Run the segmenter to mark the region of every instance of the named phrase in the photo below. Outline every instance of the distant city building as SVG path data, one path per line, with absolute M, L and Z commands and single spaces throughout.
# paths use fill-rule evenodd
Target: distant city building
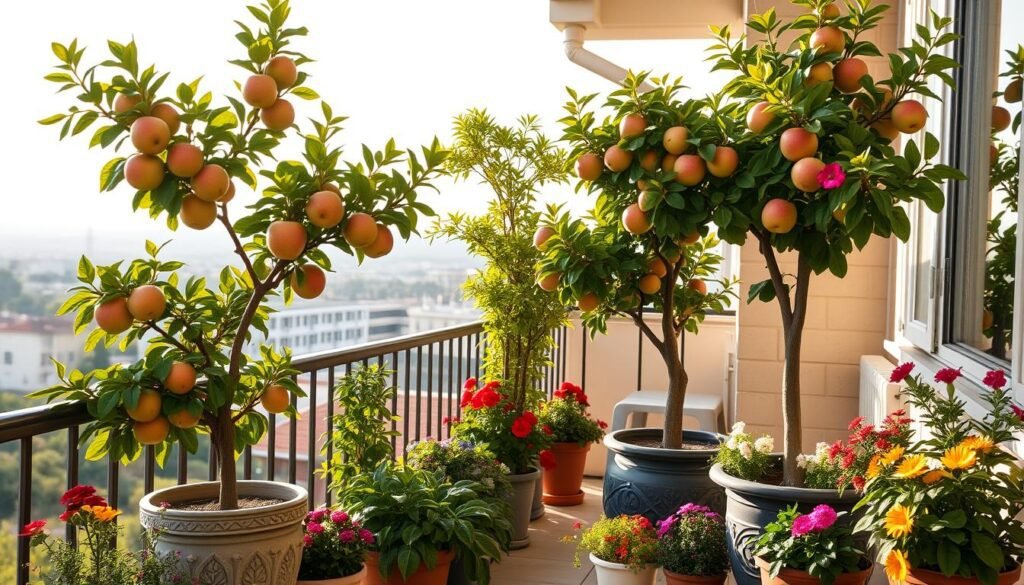
M 312 302 L 305 301 L 273 313 L 268 322 L 269 335 L 265 340 L 257 334 L 247 346 L 247 353 L 256 354 L 259 344 L 269 344 L 279 348 L 290 347 L 294 355 L 305 354 L 336 349 L 403 335 L 407 332 L 408 320 L 407 310 L 404 306 L 395 304 L 346 303 Z
M 480 311 L 471 305 L 467 304 L 458 304 L 454 305 L 442 305 L 415 307 L 408 309 L 409 333 L 417 333 L 450 327 L 472 322 L 480 319 Z
M 38 318 L 19 315 L 15 316 L 0 316 L 0 389 L 30 392 L 55 384 L 57 379 L 50 357 L 73 366 L 83 357 L 82 344 L 84 340 L 76 339 L 72 330 L 72 321 L 68 319 Z

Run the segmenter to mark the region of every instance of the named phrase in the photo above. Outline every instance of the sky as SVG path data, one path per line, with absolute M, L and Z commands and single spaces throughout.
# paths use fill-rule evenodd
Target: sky
M 350 153 L 357 156 L 360 142 L 379 147 L 392 135 L 402 147 L 428 143 L 435 135 L 447 141 L 452 115 L 471 107 L 486 107 L 500 122 L 511 123 L 524 112 L 540 115 L 549 135 L 556 137 L 567 85 L 585 93 L 610 91 L 613 84 L 569 62 L 563 54 L 560 32 L 548 20 L 548 1 L 410 0 L 294 0 L 291 23 L 309 27 L 310 35 L 297 40 L 295 47 L 317 60 L 303 68 L 311 75 L 310 85 L 340 113 L 349 117 L 341 138 Z M 240 57 L 243 49 L 234 38 L 236 18 L 252 21 L 241 0 L 178 0 L 174 2 L 89 0 L 50 0 L 18 3 L 4 9 L 9 21 L 3 42 L 8 55 L 19 55 L 6 61 L 7 80 L 17 80 L 0 93 L 0 111 L 7 112 L 6 140 L 0 144 L 8 172 L 0 198 L 0 246 L 11 252 L 32 241 L 30 247 L 78 256 L 91 226 L 94 248 L 110 253 L 141 254 L 141 239 L 175 239 L 170 252 L 219 249 L 227 244 L 225 233 L 217 230 L 172 232 L 130 208 L 132 192 L 126 185 L 110 193 L 98 193 L 98 169 L 115 153 L 87 148 L 90 132 L 58 143 L 58 126 L 42 127 L 35 121 L 63 110 L 73 101 L 73 94 L 55 94 L 56 85 L 41 79 L 56 62 L 49 45 L 54 39 L 65 44 L 74 38 L 89 48 L 83 61 L 94 62 L 106 57 L 106 39 L 137 39 L 141 63 L 156 63 L 159 70 L 172 72 L 167 87 L 203 75 L 206 88 L 237 95 L 232 81 L 242 81 L 247 73 L 225 61 Z M 702 41 L 587 42 L 587 47 L 626 68 L 682 75 L 695 96 L 707 93 L 715 79 L 706 75 Z M 482 210 L 489 193 L 472 182 L 456 184 L 446 180 L 437 183 L 442 191 L 425 199 L 438 210 Z M 584 210 L 591 204 L 567 188 L 546 191 L 545 200 L 571 202 L 573 209 Z M 319 115 L 318 103 L 295 100 L 299 119 Z M 257 195 L 240 189 L 235 215 Z

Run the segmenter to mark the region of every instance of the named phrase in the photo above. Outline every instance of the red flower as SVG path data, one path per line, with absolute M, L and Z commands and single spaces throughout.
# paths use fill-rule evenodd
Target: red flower
M 95 506 L 108 506 L 107 502 L 103 497 L 96 495 L 96 488 L 86 485 L 79 485 L 68 490 L 61 496 L 60 503 L 66 508 L 65 512 L 60 515 L 60 519 L 65 522 L 73 516 L 81 507 L 86 505 Z
M 910 373 L 914 369 L 914 364 L 911 362 L 906 362 L 895 367 L 891 373 L 889 381 L 893 383 L 898 383 L 903 381 Z
M 523 417 L 519 417 L 514 420 L 511 427 L 511 431 L 514 436 L 521 439 L 527 438 L 534 427 Z
M 531 426 L 531 427 L 536 425 L 538 421 L 537 417 L 532 411 L 527 411 L 523 413 L 522 418 L 525 418 Z
M 468 390 L 477 388 L 478 380 L 474 377 L 470 377 L 465 381 L 464 385 L 464 389 Z
M 484 388 L 475 393 L 472 399 L 472 407 L 476 409 L 485 408 L 490 408 L 496 406 L 501 400 L 501 396 L 491 388 L 485 386 Z
M 844 453 L 843 459 L 841 463 L 843 468 L 846 469 L 850 468 L 856 461 L 856 453 L 851 449 Z
M 890 442 L 885 438 L 879 438 L 875 443 L 875 448 L 879 450 L 889 450 L 892 446 Z
M 542 431 L 547 435 L 549 436 L 553 435 L 553 429 L 548 424 L 544 424 L 542 427 Z
M 573 524 L 573 529 L 576 530 L 580 530 L 583 526 L 583 525 L 582 521 L 578 520 L 576 520 Z
M 959 378 L 961 374 L 961 368 L 943 368 L 938 371 L 935 376 L 935 381 L 948 384 L 952 384 L 955 380 Z
M 597 421 L 598 426 L 603 430 L 608 428 L 608 424 L 604 421 L 599 419 Z
M 841 441 L 837 440 L 829 447 L 828 454 L 829 459 L 833 459 L 837 457 L 843 450 L 843 446 Z
M 542 468 L 546 470 L 554 469 L 557 465 L 556 459 L 553 453 L 549 450 L 544 450 L 539 453 L 539 463 Z
M 31 537 L 44 532 L 44 529 L 47 523 L 47 520 L 39 520 L 28 523 L 24 526 L 22 531 L 18 536 L 27 537 Z
M 460 404 L 461 408 L 466 408 L 471 405 L 474 399 L 475 393 L 472 389 L 466 389 L 462 395 Z
M 852 482 L 853 487 L 859 491 L 864 489 L 865 483 L 865 479 L 861 476 L 857 476 L 853 477 Z
M 497 381 L 492 380 L 492 381 L 487 382 L 483 388 L 485 390 L 490 390 L 495 391 L 501 388 L 501 382 Z
M 983 380 L 984 384 L 994 389 L 999 389 L 1006 385 L 1007 381 L 1005 374 L 1002 370 L 992 370 L 987 372 Z
M 1024 423 L 1024 409 L 1014 404 L 1011 404 L 1011 408 L 1015 415 Z
M 869 440 L 874 432 L 874 428 L 873 425 L 867 425 L 861 427 L 850 436 L 849 442 L 852 446 Z
M 848 426 L 848 430 L 852 431 L 861 427 L 865 419 L 865 416 L 858 416 L 850 422 Z
M 839 163 L 829 163 L 824 166 L 822 170 L 818 173 L 817 178 L 819 184 L 823 188 L 828 190 L 837 188 L 843 185 L 846 175 L 844 171 Z

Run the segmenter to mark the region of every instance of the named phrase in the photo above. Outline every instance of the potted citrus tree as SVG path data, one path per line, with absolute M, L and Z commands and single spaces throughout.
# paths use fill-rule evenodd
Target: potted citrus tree
M 661 429 L 623 429 L 607 434 L 605 444 L 624 465 L 610 465 L 605 475 L 604 498 L 606 515 L 641 513 L 653 520 L 663 518 L 687 501 L 722 501 L 721 491 L 706 479 L 707 462 L 718 442 L 718 434 L 682 429 L 683 409 L 688 380 L 682 357 L 682 334 L 695 333 L 709 311 L 721 311 L 729 304 L 732 281 L 713 279 L 722 258 L 713 252 L 718 243 L 707 227 L 724 199 L 740 191 L 731 178 L 740 157 L 728 138 L 735 123 L 734 108 L 715 99 L 679 101 L 679 82 L 659 78 L 653 91 L 641 94 L 638 88 L 648 79 L 646 74 L 630 75 L 622 88 L 607 96 L 608 116 L 600 120 L 589 106 L 597 95 L 581 96 L 570 90 L 564 137 L 570 142 L 580 187 L 597 196 L 592 217 L 582 220 L 552 207 L 545 219 L 544 257 L 538 266 L 538 287 L 555 292 L 562 303 L 579 306 L 583 324 L 593 335 L 605 331 L 608 318 L 622 316 L 636 325 L 662 358 L 669 378 L 664 424 Z M 652 306 L 659 320 L 651 324 L 645 317 L 645 306 Z
M 547 453 L 551 460 L 545 467 L 543 478 L 543 502 L 548 505 L 569 506 L 581 504 L 585 495 L 581 488 L 588 454 L 591 444 L 602 439 L 607 424 L 603 421 L 593 419 L 588 412 L 589 400 L 582 388 L 569 382 L 563 382 L 541 409 L 539 419 L 542 431 L 551 437 L 552 443 Z
M 102 166 L 99 189 L 129 191 L 132 206 L 173 228 L 205 229 L 219 223 L 239 263 L 224 267 L 213 282 L 198 276 L 180 277 L 182 263 L 157 257 L 162 247 L 146 242 L 147 258 L 100 267 L 82 257 L 76 287 L 59 312 L 75 314 L 75 332 L 88 332 L 87 350 L 100 344 L 143 347 L 139 361 L 88 372 L 70 371 L 57 363 L 60 382 L 39 395 L 84 401 L 94 419 L 82 432 L 89 459 L 134 460 L 149 446 L 162 465 L 174 444 L 194 453 L 203 434 L 209 436 L 221 481 L 173 487 L 146 495 L 139 504 L 143 525 L 163 530 L 158 548 L 181 551 L 204 580 L 233 582 L 246 572 L 268 573 L 276 584 L 294 584 L 302 551 L 302 523 L 307 506 L 305 489 L 285 483 L 237 480 L 235 458 L 245 446 L 256 444 L 269 426 L 265 413 L 296 414 L 290 403 L 300 393 L 287 352 L 263 345 L 256 355 L 244 350 L 256 331 L 266 333 L 270 296 L 313 298 L 323 290 L 330 263 L 324 249 L 331 248 L 365 259 L 390 252 L 395 228 L 404 237 L 415 231 L 417 216 L 430 211 L 416 196 L 441 169 L 445 156 L 436 143 L 419 153 L 398 151 L 392 144 L 356 163 L 343 163 L 335 140 L 343 119 L 323 102 L 308 133 L 296 130 L 292 98 L 317 99 L 301 67 L 309 60 L 291 46 L 307 29 L 287 26 L 290 6 L 286 0 L 272 0 L 248 9 L 256 23 L 240 23 L 237 35 L 244 53 L 232 62 L 245 72 L 238 95 L 218 98 L 201 87 L 199 79 L 168 90 L 168 74 L 140 63 L 137 44 L 108 42 L 110 56 L 97 65 L 83 65 L 85 50 L 77 42 L 52 44 L 60 65 L 46 78 L 75 93 L 76 105 L 41 122 L 61 125 L 61 137 L 78 135 L 94 125 L 90 145 L 125 151 Z M 232 222 L 235 182 L 263 191 L 249 213 Z M 302 160 L 275 160 L 283 140 L 291 134 L 303 137 Z
M 814 274 L 829 272 L 840 278 L 847 273 L 847 256 L 856 248 L 863 248 L 873 236 L 908 239 L 911 225 L 903 203 L 919 201 L 935 212 L 943 208 L 942 182 L 965 178 L 953 168 L 931 161 L 939 152 L 939 140 L 926 132 L 923 140 L 907 140 L 901 153 L 892 143 L 898 135 L 923 131 L 928 113 L 917 97 L 937 97 L 927 84 L 933 80 L 952 84 L 949 72 L 957 63 L 941 53 L 957 36 L 945 31 L 951 20 L 933 15 L 928 26 L 917 26 L 918 37 L 911 46 L 888 56 L 889 76 L 874 80 L 864 59 L 881 53 L 864 35 L 877 26 L 888 6 L 862 1 L 844 3 L 845 10 L 828 0 L 793 0 L 808 12 L 785 22 L 772 11 L 752 16 L 747 24 L 762 39 L 752 43 L 732 38 L 727 28 L 717 29 L 712 55 L 717 67 L 738 72 L 726 88 L 731 98 L 743 102 L 747 126 L 738 138 L 747 152 L 733 180 L 744 190 L 738 199 L 727 201 L 716 219 L 722 239 L 738 244 L 755 237 L 771 278 L 750 285 L 747 301 L 776 302 L 782 316 L 784 359 L 782 386 L 783 455 L 777 468 L 756 481 L 743 481 L 715 467 L 711 476 L 727 489 L 730 498 L 727 513 L 736 579 L 743 585 L 759 578 L 741 533 L 757 531 L 793 502 L 800 502 L 805 513 L 818 504 L 828 503 L 848 510 L 854 504 L 853 494 L 803 488 L 803 471 L 797 463 L 802 447 L 800 400 L 800 363 L 803 332 Z M 795 275 L 785 274 L 778 256 L 786 251 L 795 255 Z M 796 32 L 793 42 L 780 42 L 781 34 Z

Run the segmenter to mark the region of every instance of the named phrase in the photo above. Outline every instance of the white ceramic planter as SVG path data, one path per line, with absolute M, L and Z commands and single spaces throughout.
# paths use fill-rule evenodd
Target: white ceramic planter
M 262 507 L 227 511 L 193 511 L 174 509 L 175 503 L 218 498 L 219 482 L 188 484 L 156 491 L 143 497 L 139 505 L 141 523 L 146 528 L 160 528 L 162 532 L 157 547 L 158 554 L 180 553 L 182 569 L 206 585 L 295 585 L 302 554 L 302 522 L 307 510 L 307 491 L 301 487 L 284 483 L 260 481 L 238 481 L 239 497 L 255 497 L 281 500 L 280 503 Z M 173 505 L 167 509 L 160 508 L 163 501 Z
M 657 568 L 654 564 L 635 572 L 624 565 L 601 560 L 591 553 L 588 558 L 594 564 L 598 585 L 653 585 Z
M 321 580 L 298 580 L 295 585 L 359 585 L 362 583 L 367 571 L 365 564 L 360 572 L 349 576 L 331 579 Z

